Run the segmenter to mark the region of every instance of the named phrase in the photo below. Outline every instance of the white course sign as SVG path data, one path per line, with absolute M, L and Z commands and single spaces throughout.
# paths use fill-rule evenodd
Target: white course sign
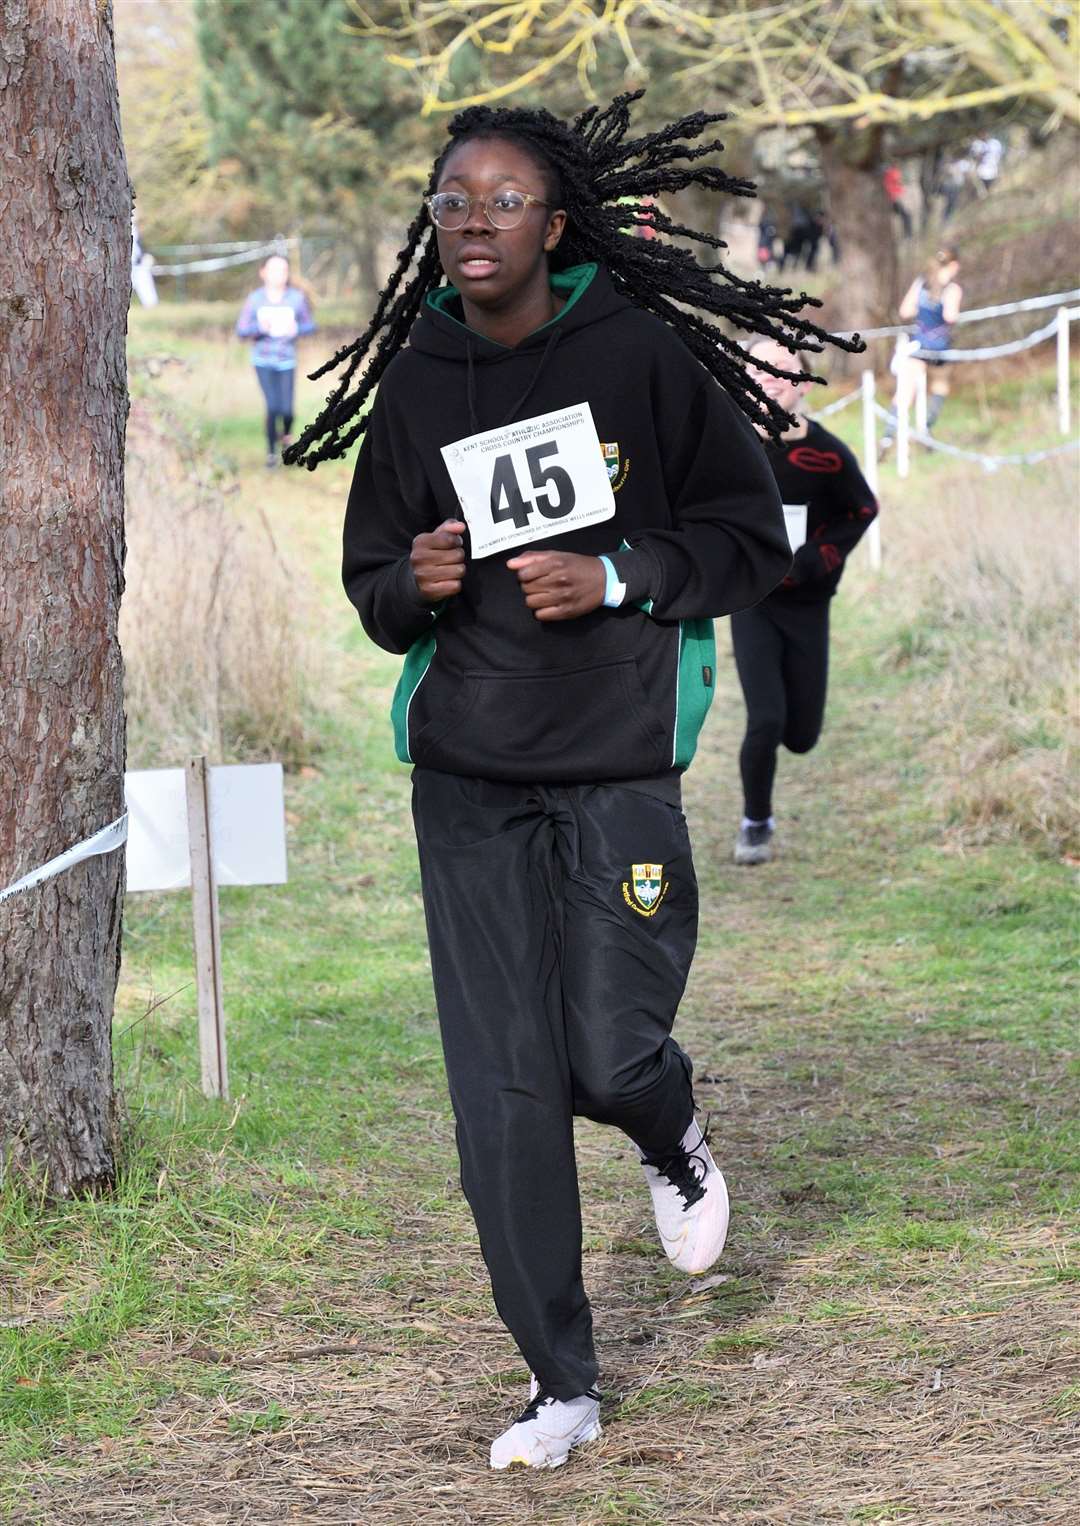
M 441 452 L 470 531 L 472 557 L 479 558 L 552 536 L 566 534 L 615 516 L 613 491 L 589 404 L 584 403 L 467 437 L 443 447 Z
M 186 768 L 128 772 L 124 777 L 128 815 L 127 892 L 192 888 L 202 1087 L 207 1096 L 227 1098 L 229 1089 L 217 886 L 284 883 L 287 878 L 282 766 L 278 763 L 208 767 L 204 757 L 191 759 Z
M 287 874 L 282 765 L 272 764 L 216 766 L 209 768 L 210 830 L 215 881 L 219 886 L 286 883 Z M 127 892 L 170 890 L 191 886 L 191 856 L 184 768 L 126 772 L 125 793 L 129 817 L 127 856 Z

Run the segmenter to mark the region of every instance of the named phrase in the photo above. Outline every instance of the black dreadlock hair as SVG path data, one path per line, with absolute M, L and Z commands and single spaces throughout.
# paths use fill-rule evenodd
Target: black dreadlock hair
M 695 142 L 725 114 L 696 112 L 642 137 L 630 137 L 631 106 L 644 91 L 621 94 L 604 111 L 592 105 L 569 124 L 543 109 L 471 107 L 455 115 L 449 125 L 449 142 L 435 162 L 425 195 L 434 193 L 448 155 L 467 140 L 504 138 L 527 150 L 546 177 L 548 195 L 568 214 L 563 237 L 548 259 L 553 270 L 592 261 L 606 266 L 616 290 L 664 320 L 751 419 L 776 434 L 793 421 L 746 373 L 744 351 L 708 315 L 755 336 L 772 338 L 791 351 L 821 352 L 827 343 L 852 352 L 864 348 L 858 336 L 841 340 L 798 315 L 803 307 L 822 305 L 804 294 L 737 277 L 720 263 L 700 264 L 693 252 L 669 240 L 636 238 L 628 223 L 719 250 L 727 246 L 714 235 L 677 223 L 656 205 L 642 206 L 639 200 L 696 186 L 753 198 L 755 185 L 701 161 L 724 147 L 716 140 Z M 286 462 L 315 468 L 320 461 L 342 457 L 367 426 L 365 404 L 394 356 L 402 349 L 427 294 L 441 284 L 442 275 L 435 235 L 422 201 L 367 329 L 311 375 L 313 380 L 342 365 L 344 369 L 319 416 L 283 454 Z M 797 381 L 811 375 L 759 363 L 759 369 Z M 348 391 L 365 358 L 369 360 L 356 390 Z

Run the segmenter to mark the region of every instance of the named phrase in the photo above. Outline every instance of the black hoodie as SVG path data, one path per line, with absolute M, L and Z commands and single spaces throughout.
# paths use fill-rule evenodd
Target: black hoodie
M 345 520 L 343 578 L 369 637 L 390 652 L 408 653 L 391 712 L 400 760 L 471 777 L 536 782 L 594 782 L 655 777 L 688 765 L 713 692 L 715 669 L 712 618 L 755 604 L 781 580 L 792 563 L 779 495 L 761 443 L 744 416 L 665 323 L 617 294 L 605 269 L 587 264 L 552 276 L 552 286 L 568 300 L 557 316 L 512 349 L 482 337 L 462 323 L 460 299 L 451 286 L 430 293 L 410 338 L 381 381 L 356 467 Z M 584 401 L 589 403 L 614 491 L 615 518 L 536 541 L 536 548 L 609 556 L 627 590 L 623 604 L 560 623 L 537 621 L 504 554 L 468 559 L 462 592 L 433 609 L 417 593 L 409 558 L 413 537 L 462 512 L 440 448 L 495 427 L 556 412 Z
M 836 593 L 847 557 L 878 514 L 877 502 L 851 450 L 838 438 L 811 419 L 803 437 L 768 443 L 766 452 L 785 505 L 802 505 L 806 510 L 805 542 L 796 550 L 791 571 L 768 601 L 787 605 L 826 602 Z

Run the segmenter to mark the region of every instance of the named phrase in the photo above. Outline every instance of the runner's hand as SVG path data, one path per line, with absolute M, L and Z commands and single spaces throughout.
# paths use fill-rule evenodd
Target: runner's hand
M 462 537 L 466 529 L 465 522 L 451 519 L 443 521 L 434 531 L 419 534 L 413 540 L 410 556 L 410 563 L 419 595 L 424 601 L 435 604 L 460 592 L 465 572 L 465 556 Z
M 539 621 L 556 621 L 577 618 L 602 606 L 606 585 L 605 569 L 599 557 L 563 552 L 527 552 L 508 561 L 507 566 L 517 574 L 527 605 Z

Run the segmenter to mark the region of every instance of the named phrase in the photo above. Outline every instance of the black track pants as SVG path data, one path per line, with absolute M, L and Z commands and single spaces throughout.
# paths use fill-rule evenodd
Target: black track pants
M 660 1152 L 679 1142 L 693 1116 L 690 1061 L 670 1035 L 696 942 L 697 892 L 686 823 L 680 810 L 652 796 L 615 786 L 533 786 L 484 782 L 416 768 L 413 801 L 435 989 L 466 1197 L 473 1212 L 499 1313 L 544 1389 L 563 1400 L 582 1394 L 597 1378 L 590 1308 L 582 1281 L 580 1209 L 572 1124 L 574 1113 L 619 1126 L 646 1152 Z M 659 885 L 649 885 L 642 866 L 660 866 Z
M 806 753 L 814 747 L 821 733 L 826 701 L 829 635 L 829 600 L 803 604 L 773 599 L 731 616 L 731 630 L 737 669 L 747 708 L 747 729 L 739 756 L 744 796 L 744 813 L 750 820 L 763 821 L 772 814 L 772 792 L 778 747 L 782 744 L 794 753 Z

